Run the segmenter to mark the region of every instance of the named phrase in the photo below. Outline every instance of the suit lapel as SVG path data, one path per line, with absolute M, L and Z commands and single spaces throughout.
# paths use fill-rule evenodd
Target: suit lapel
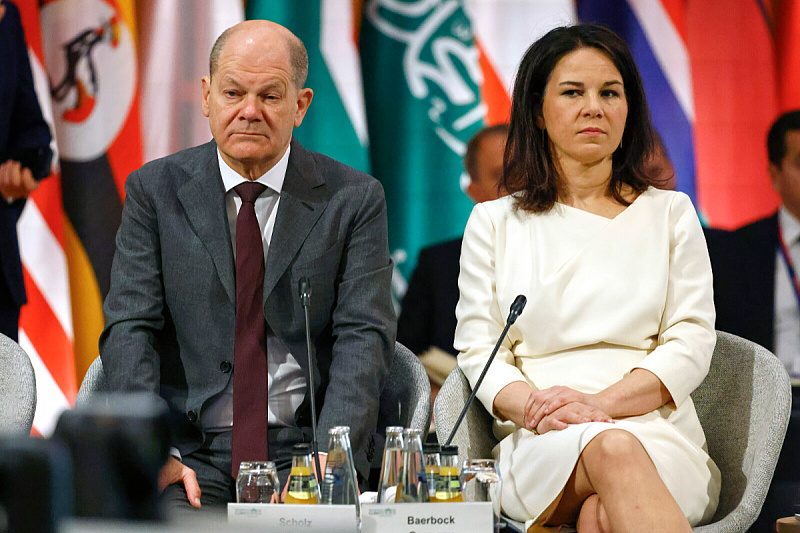
M 300 249 L 312 228 L 326 207 L 328 200 L 324 179 L 318 175 L 313 157 L 293 138 L 289 161 L 273 232 L 265 272 L 265 277 L 263 290 L 265 303 L 276 284 Z
M 193 228 L 211 256 L 219 277 L 231 301 L 235 303 L 235 284 L 234 261 L 229 227 L 225 207 L 225 192 L 218 164 L 216 145 L 213 141 L 205 145 L 202 157 L 192 172 L 192 178 L 179 189 L 177 195 Z
M 768 282 L 765 287 L 760 287 L 758 294 L 763 296 L 764 321 L 765 339 L 769 342 L 763 345 L 774 352 L 774 331 L 775 283 L 776 252 L 779 245 L 779 235 L 778 212 L 768 219 L 768 221 L 765 227 L 764 240 L 768 245 L 763 255 L 765 272 L 765 278 Z

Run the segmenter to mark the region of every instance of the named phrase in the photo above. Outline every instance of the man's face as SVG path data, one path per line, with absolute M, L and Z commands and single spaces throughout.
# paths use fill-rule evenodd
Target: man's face
M 311 89 L 299 89 L 294 86 L 288 48 L 283 36 L 275 32 L 263 32 L 242 30 L 231 36 L 220 54 L 217 70 L 211 78 L 205 76 L 202 81 L 203 98 L 202 105 L 204 115 L 208 117 L 211 131 L 225 162 L 240 174 L 249 179 L 255 179 L 274 166 L 284 154 L 291 139 L 293 128 L 301 124 L 312 97 Z
M 786 143 L 786 153 L 779 165 L 770 163 L 769 170 L 773 186 L 781 197 L 784 205 L 796 218 L 800 219 L 800 130 L 791 130 L 786 133 L 785 139 Z
M 506 139 L 505 135 L 499 134 L 491 134 L 481 139 L 476 151 L 474 176 L 470 176 L 470 182 L 467 188 L 467 193 L 474 202 L 479 203 L 496 199 L 503 195 L 497 190 L 503 176 L 503 158 Z

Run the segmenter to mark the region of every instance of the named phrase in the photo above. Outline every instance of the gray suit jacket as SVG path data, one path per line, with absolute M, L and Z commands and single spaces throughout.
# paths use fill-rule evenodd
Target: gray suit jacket
M 216 145 L 214 141 L 147 164 L 129 176 L 121 225 L 118 231 L 110 292 L 105 302 L 106 327 L 100 339 L 100 353 L 112 390 L 154 392 L 166 401 L 170 413 L 174 444 L 185 455 L 201 446 L 204 430 L 200 413 L 206 401 L 226 388 L 234 360 L 235 262 L 225 209 L 224 190 L 218 166 Z M 356 466 L 363 475 L 368 474 L 368 446 L 377 421 L 379 397 L 391 363 L 396 325 L 390 295 L 391 264 L 388 251 L 386 206 L 381 185 L 375 179 L 320 154 L 307 151 L 294 139 L 277 215 L 264 280 L 264 313 L 267 323 L 305 369 L 307 361 L 303 311 L 298 295 L 298 281 L 305 276 L 310 279 L 312 291 L 310 316 L 321 450 L 327 449 L 327 429 L 337 425 L 349 425 Z M 298 427 L 311 427 L 310 402 L 308 396 L 294 416 Z

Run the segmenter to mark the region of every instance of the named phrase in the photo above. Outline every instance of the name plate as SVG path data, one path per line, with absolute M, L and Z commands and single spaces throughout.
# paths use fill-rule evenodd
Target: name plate
M 479 533 L 492 533 L 494 529 L 493 509 L 490 502 L 473 503 L 361 504 L 361 533 L 460 533 L 464 531 Z M 354 506 L 340 505 L 291 505 L 269 504 L 239 504 L 229 503 L 228 508 L 228 523 L 253 526 L 266 531 L 282 533 L 307 532 L 358 533 Z
M 274 504 L 244 504 L 228 503 L 228 523 L 232 524 L 256 526 L 264 531 L 283 533 L 309 532 L 332 533 L 358 533 L 355 505 L 296 505 Z
M 493 509 L 491 502 L 480 502 L 478 503 L 415 503 L 393 504 L 363 504 L 361 510 L 362 533 L 460 533 L 466 531 L 478 533 L 492 533 L 494 529 Z

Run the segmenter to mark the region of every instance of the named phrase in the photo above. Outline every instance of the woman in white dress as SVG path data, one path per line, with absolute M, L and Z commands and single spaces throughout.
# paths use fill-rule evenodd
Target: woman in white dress
M 504 185 L 513 195 L 475 206 L 466 229 L 462 249 L 455 347 L 460 351 L 459 364 L 474 386 L 503 327 L 512 301 L 519 294 L 527 295 L 527 307 L 509 332 L 477 396 L 496 419 L 495 432 L 500 441 L 494 451 L 503 479 L 502 508 L 512 518 L 525 521 L 529 532 L 575 524 L 580 532 L 684 532 L 711 519 L 718 503 L 720 474 L 706 450 L 706 441 L 690 396 L 706 375 L 715 343 L 711 269 L 703 234 L 691 201 L 682 193 L 658 190 L 645 170 L 653 153 L 654 136 L 638 70 L 625 43 L 610 30 L 594 24 L 555 29 L 533 44 L 522 60 L 514 88 L 510 133 L 506 151 Z

